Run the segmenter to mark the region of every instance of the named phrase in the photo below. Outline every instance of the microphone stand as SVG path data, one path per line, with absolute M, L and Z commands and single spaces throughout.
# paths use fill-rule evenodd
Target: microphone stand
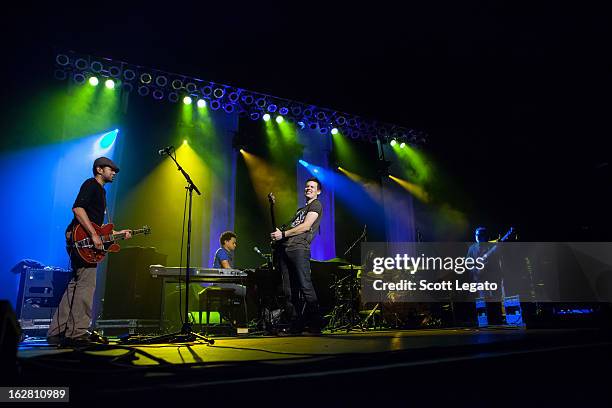
M 190 264 L 191 240 L 192 210 L 192 206 L 193 190 L 200 196 L 201 193 L 190 177 L 188 173 L 181 167 L 176 158 L 172 156 L 169 150 L 164 152 L 175 162 L 177 169 L 184 177 L 187 182 L 185 189 L 189 191 L 188 211 L 187 250 L 186 259 L 185 280 L 186 284 L 185 309 L 184 320 L 181 331 L 151 338 L 143 342 L 147 344 L 154 343 L 174 343 L 191 342 L 197 340 L 202 340 L 209 344 L 214 344 L 214 340 L 193 332 L 191 323 L 189 320 L 189 304 Z
M 348 254 L 350 265 L 350 278 L 349 282 L 350 286 L 350 297 L 349 322 L 346 328 L 347 333 L 351 330 L 357 325 L 361 330 L 365 330 L 365 328 L 356 314 L 354 309 L 355 293 L 354 295 L 355 287 L 355 277 L 353 265 L 352 251 L 357 244 L 366 239 L 367 229 L 367 225 L 364 225 L 364 229 L 361 235 L 350 246 L 344 253 L 343 256 L 347 257 L 347 253 Z

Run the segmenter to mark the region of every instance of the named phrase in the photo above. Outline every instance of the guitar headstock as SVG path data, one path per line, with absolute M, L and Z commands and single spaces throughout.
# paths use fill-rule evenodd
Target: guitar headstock
M 273 193 L 271 192 L 270 192 L 267 197 L 268 197 L 268 202 L 269 200 L 270 205 L 274 205 L 275 203 L 275 197 Z
M 508 239 L 515 231 L 514 227 L 510 227 L 510 229 L 508 231 L 499 241 L 503 242 L 504 241 Z

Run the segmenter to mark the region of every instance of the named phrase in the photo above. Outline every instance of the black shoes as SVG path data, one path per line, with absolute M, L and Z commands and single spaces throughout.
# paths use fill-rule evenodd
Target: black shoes
M 46 338 L 50 345 L 57 345 L 60 347 L 79 347 L 91 345 L 102 344 L 110 344 L 107 338 L 94 331 L 87 331 L 86 333 L 80 336 L 76 337 L 50 336 Z

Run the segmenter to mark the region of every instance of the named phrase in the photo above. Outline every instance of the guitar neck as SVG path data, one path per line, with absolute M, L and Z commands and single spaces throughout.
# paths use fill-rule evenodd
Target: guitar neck
M 116 234 L 112 234 L 112 240 L 114 241 L 118 240 L 122 240 L 126 238 L 126 233 L 120 233 Z M 136 230 L 131 230 L 131 232 L 132 236 L 142 234 L 146 233 L 144 229 L 138 229 Z

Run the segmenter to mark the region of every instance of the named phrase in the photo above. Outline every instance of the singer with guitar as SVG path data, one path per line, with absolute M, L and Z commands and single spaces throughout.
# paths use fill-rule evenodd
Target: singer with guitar
M 70 344 L 106 341 L 96 333 L 89 330 L 92 319 L 92 312 L 96 281 L 97 262 L 101 260 L 108 249 L 100 235 L 103 228 L 107 233 L 106 238 L 114 239 L 116 234 L 125 239 L 131 238 L 132 230 L 113 231 L 112 224 L 99 228 L 103 223 L 106 210 L 106 191 L 104 187 L 106 183 L 112 183 L 120 168 L 112 160 L 105 157 L 95 159 L 92 170 L 94 177 L 87 180 L 82 184 L 72 209 L 74 217 L 66 230 L 67 247 L 70 258 L 73 276 L 64 293 L 50 325 L 47 336 L 50 343 L 59 343 Z M 77 249 L 72 236 L 78 230 L 83 229 L 90 237 L 80 241 L 81 245 Z M 78 253 L 82 250 L 84 252 L 94 253 L 94 257 L 88 258 Z M 113 240 L 114 250 L 119 250 Z
M 274 252 L 278 259 L 276 260 L 281 272 L 283 284 L 283 294 L 286 300 L 285 310 L 291 323 L 290 332 L 294 334 L 301 333 L 305 327 L 310 334 L 320 334 L 321 328 L 321 319 L 318 301 L 311 278 L 310 261 L 310 245 L 319 227 L 322 215 L 322 205 L 318 198 L 322 191 L 321 181 L 315 178 L 309 178 L 306 182 L 304 192 L 306 203 L 304 207 L 299 208 L 286 229 L 281 230 L 277 228 L 269 235 L 277 248 Z M 299 295 L 302 292 L 306 306 L 301 308 Z

